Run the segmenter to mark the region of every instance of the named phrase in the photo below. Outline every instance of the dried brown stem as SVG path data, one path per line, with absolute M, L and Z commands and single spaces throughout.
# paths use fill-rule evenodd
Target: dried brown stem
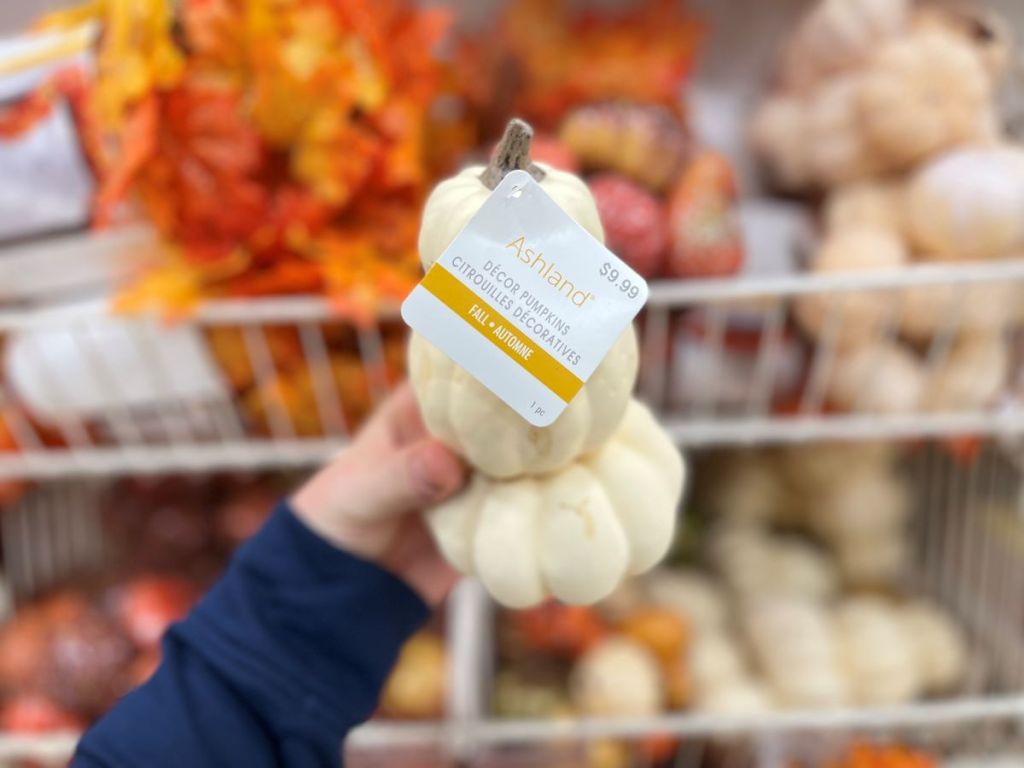
M 480 176 L 481 182 L 489 189 L 494 190 L 509 172 L 516 170 L 527 170 L 535 180 L 540 181 L 546 176 L 545 171 L 530 160 L 530 151 L 533 135 L 533 128 L 521 119 L 513 118 L 508 124 L 490 163 Z

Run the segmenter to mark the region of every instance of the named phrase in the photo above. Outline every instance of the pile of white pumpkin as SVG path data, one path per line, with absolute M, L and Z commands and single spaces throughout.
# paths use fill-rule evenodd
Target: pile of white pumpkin
M 685 478 L 683 458 L 645 406 L 631 397 L 639 366 L 636 333 L 631 326 L 625 331 L 579 393 L 549 428 L 531 425 L 426 339 L 414 333 L 409 346 L 409 375 L 428 430 L 459 453 L 475 470 L 466 491 L 427 513 L 427 521 L 443 555 L 460 572 L 478 577 L 490 594 L 506 607 L 525 608 L 552 597 L 568 603 L 593 603 L 611 593 L 626 576 L 649 570 L 663 557 L 670 545 Z M 471 167 L 438 185 L 426 203 L 419 243 L 422 265 L 428 270 L 483 204 L 491 191 L 481 179 L 484 167 Z M 572 174 L 527 163 L 521 155 L 514 166 L 535 173 L 542 188 L 589 233 L 603 242 L 603 231 L 595 202 L 583 181 Z M 501 146 L 490 166 L 509 158 Z
M 1013 258 L 1024 254 L 1024 149 L 1005 138 L 997 111 L 997 92 L 1012 59 L 1008 28 L 997 19 L 906 0 L 822 0 L 805 16 L 783 53 L 778 86 L 763 100 L 752 124 L 752 142 L 777 183 L 792 192 L 825 191 L 823 233 L 809 268 L 818 273 L 894 270 L 916 263 L 980 262 Z M 1022 292 L 1018 281 L 953 286 L 948 284 L 894 290 L 867 290 L 810 296 L 798 301 L 797 316 L 811 337 L 829 340 L 837 350 L 824 386 L 829 402 L 846 410 L 881 413 L 962 411 L 992 405 L 1007 382 L 1009 363 L 1004 329 L 1021 320 Z
M 776 710 L 900 705 L 926 696 L 949 693 L 962 683 L 968 664 L 967 644 L 960 628 L 944 610 L 926 600 L 902 597 L 899 584 L 905 562 L 908 494 L 895 471 L 894 450 L 879 444 L 818 445 L 744 456 L 732 453 L 714 480 L 712 496 L 697 503 L 709 505 L 716 524 L 709 543 L 709 570 L 661 568 L 617 593 L 614 600 L 656 604 L 686 617 L 693 632 L 688 654 L 695 709 L 715 714 L 754 715 Z M 796 533 L 776 533 L 779 524 Z

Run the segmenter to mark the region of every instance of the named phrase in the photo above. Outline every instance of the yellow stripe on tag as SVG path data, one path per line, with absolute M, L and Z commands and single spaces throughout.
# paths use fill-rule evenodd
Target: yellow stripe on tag
M 565 402 L 571 401 L 585 383 L 564 366 L 441 265 L 435 263 L 428 271 L 420 284 L 451 310 Z

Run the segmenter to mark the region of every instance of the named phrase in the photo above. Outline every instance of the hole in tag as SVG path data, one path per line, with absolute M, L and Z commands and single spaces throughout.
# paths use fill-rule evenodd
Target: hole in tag
M 515 186 L 517 187 L 513 187 L 512 191 L 508 194 L 508 198 L 515 198 L 517 199 L 521 197 L 523 193 L 523 188 L 519 186 Z

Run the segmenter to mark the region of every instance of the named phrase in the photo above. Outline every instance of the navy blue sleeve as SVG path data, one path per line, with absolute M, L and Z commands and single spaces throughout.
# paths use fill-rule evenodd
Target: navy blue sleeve
M 240 549 L 223 577 L 184 621 L 171 627 L 163 643 L 163 662 L 150 681 L 125 697 L 82 738 L 71 768 L 89 768 L 245 766 L 249 768 L 336 766 L 341 764 L 341 744 L 346 733 L 373 713 L 382 687 L 404 641 L 426 620 L 429 610 L 422 600 L 398 578 L 370 563 L 342 552 L 313 533 L 283 503 L 260 532 Z

